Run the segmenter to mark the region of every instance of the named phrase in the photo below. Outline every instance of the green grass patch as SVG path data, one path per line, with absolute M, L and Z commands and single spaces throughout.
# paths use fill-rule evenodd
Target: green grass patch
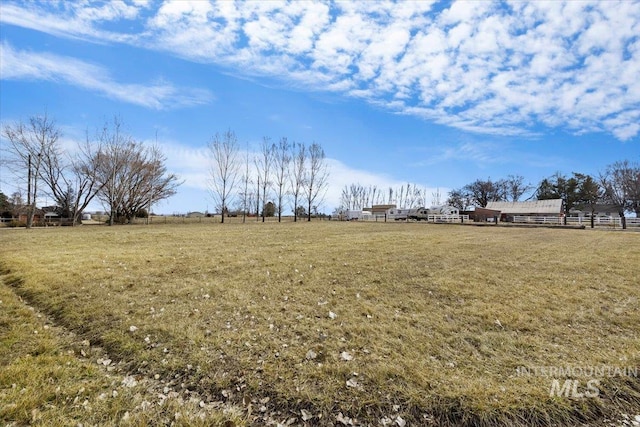
M 205 404 L 222 401 L 244 407 L 243 417 L 250 425 L 292 419 L 302 423 L 355 422 L 367 424 L 399 423 L 399 418 L 416 424 L 461 425 L 559 425 L 575 423 L 599 423 L 623 413 L 640 414 L 640 358 L 638 266 L 640 262 L 640 241 L 635 233 L 407 224 L 315 222 L 305 223 L 159 225 L 10 231 L 2 232 L 3 250 L 0 260 L 14 291 L 76 336 L 101 348 L 119 367 L 121 374 L 166 381 L 199 395 Z M 555 379 L 563 387 L 568 380 L 576 381 L 576 393 L 565 388 L 562 396 L 549 396 Z M 615 375 L 593 376 L 585 368 L 619 369 Z M 545 369 L 575 367 L 570 376 Z M 53 344 L 45 340 L 39 354 L 47 354 Z M 13 339 L 2 336 L 2 348 Z M 56 364 L 45 360 L 43 370 Z M 12 390 L 4 381 L 1 390 Z M 25 365 L 38 363 L 26 358 Z

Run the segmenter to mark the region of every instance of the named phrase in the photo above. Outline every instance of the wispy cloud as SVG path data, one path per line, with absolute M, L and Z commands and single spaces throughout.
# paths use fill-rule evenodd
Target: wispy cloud
M 100 93 L 109 98 L 158 110 L 177 108 L 208 103 L 212 98 L 212 94 L 207 90 L 202 89 L 177 87 L 167 82 L 157 82 L 152 84 L 122 83 L 115 80 L 105 68 L 69 57 L 14 49 L 9 43 L 3 41 L 0 45 L 0 75 L 2 79 L 13 80 L 43 80 L 60 82 Z
M 480 139 L 472 138 L 465 141 L 440 145 L 436 147 L 429 147 L 429 149 L 414 149 L 416 159 L 423 159 L 412 163 L 412 167 L 432 166 L 446 162 L 465 162 L 481 169 L 492 169 L 499 165 L 506 165 L 512 168 L 524 167 L 543 168 L 560 168 L 563 164 L 563 159 L 557 156 L 549 155 L 543 156 L 521 149 L 517 143 L 511 143 L 491 141 L 487 141 Z
M 220 64 L 247 75 L 269 75 L 294 86 L 338 92 L 363 99 L 373 104 L 466 131 L 503 135 L 528 135 L 539 126 L 558 128 L 572 133 L 607 132 L 622 140 L 634 139 L 640 132 L 640 83 L 640 1 L 574 2 L 457 1 L 442 9 L 433 8 L 433 2 L 378 1 L 374 2 L 235 2 L 223 1 L 166 2 L 158 6 L 122 2 L 98 6 L 83 3 L 61 6 L 3 3 L 1 21 L 68 37 L 82 37 L 92 41 L 124 42 L 163 51 L 196 61 Z M 138 30 L 114 31 L 114 22 L 136 21 Z

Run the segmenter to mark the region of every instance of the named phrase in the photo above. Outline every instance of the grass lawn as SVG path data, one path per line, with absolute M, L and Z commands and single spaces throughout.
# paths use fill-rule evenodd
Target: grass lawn
M 295 223 L 201 224 L 0 230 L 0 269 L 4 271 L 2 289 L 2 309 L 0 361 L 9 368 L 0 375 L 0 422 L 23 425 L 35 420 L 57 420 L 119 425 L 124 419 L 135 425 L 173 422 L 232 425 L 282 423 L 317 425 L 527 425 L 601 424 L 640 412 L 640 234 L 620 232 L 396 223 Z M 44 345 L 33 340 L 38 319 L 34 312 L 51 318 Z M 83 381 L 88 408 L 79 409 L 74 399 Z M 33 312 L 20 305 L 18 296 L 38 311 Z

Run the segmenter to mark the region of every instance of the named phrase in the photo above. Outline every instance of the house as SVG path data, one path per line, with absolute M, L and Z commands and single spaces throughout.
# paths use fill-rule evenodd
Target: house
M 22 207 L 17 211 L 18 222 L 22 223 L 26 223 L 29 211 L 27 207 Z M 34 225 L 43 221 L 45 213 L 41 208 L 35 208 L 33 219 L 33 223 Z
M 563 217 L 563 199 L 549 199 L 547 200 L 520 201 L 512 202 L 489 202 L 486 207 L 488 210 L 501 211 L 500 220 L 503 221 L 513 222 L 515 217 Z

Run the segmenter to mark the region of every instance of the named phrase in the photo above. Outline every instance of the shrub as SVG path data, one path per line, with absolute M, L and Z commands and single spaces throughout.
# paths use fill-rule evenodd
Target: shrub
M 26 227 L 26 222 L 23 221 L 13 220 L 7 223 L 7 227 L 14 227 L 12 228 L 19 227 Z

